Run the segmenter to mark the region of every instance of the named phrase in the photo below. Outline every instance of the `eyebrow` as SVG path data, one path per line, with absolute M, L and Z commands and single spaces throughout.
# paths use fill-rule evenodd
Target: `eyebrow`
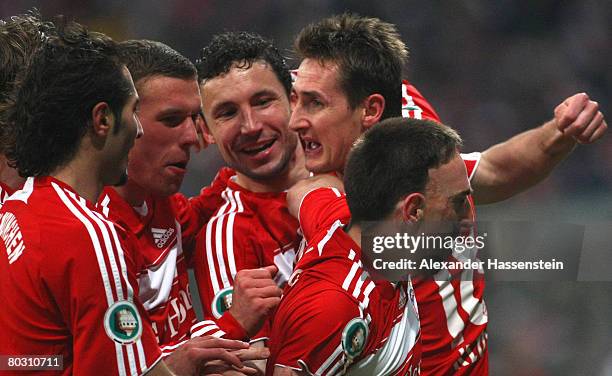
M 305 91 L 299 91 L 300 94 L 304 96 L 311 97 L 316 97 L 328 100 L 328 98 L 322 93 L 318 91 L 312 91 L 314 90 L 307 91 L 303 90 Z M 294 90 L 297 94 L 298 91 L 294 89 Z
M 161 118 L 174 115 L 186 115 L 193 114 L 193 112 L 187 111 L 181 109 L 175 108 L 167 108 L 158 113 L 157 118 Z M 200 111 L 200 109 L 197 110 L 196 113 Z
M 215 104 L 214 103 L 211 109 L 211 112 L 215 112 L 217 109 L 232 105 L 235 105 L 235 102 L 231 100 L 226 100 Z M 263 89 L 259 91 L 258 91 L 251 96 L 251 98 L 255 98 L 267 95 L 278 96 L 278 93 L 274 92 L 273 90 L 267 89 Z

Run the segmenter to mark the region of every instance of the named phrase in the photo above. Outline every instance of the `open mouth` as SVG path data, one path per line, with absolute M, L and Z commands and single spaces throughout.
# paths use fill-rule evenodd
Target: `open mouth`
M 270 148 L 275 143 L 276 139 L 273 139 L 263 144 L 259 144 L 247 147 L 246 147 L 241 150 L 242 152 L 252 156 L 264 151 Z
M 318 150 L 321 146 L 321 144 L 314 141 L 301 139 L 301 141 L 303 148 L 306 152 L 309 152 Z
M 179 162 L 175 163 L 169 164 L 169 166 L 174 167 L 181 169 L 186 169 L 187 165 L 187 162 Z

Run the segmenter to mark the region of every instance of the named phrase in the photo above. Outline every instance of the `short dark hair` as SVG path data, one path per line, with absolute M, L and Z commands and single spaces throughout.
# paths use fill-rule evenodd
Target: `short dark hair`
M 27 66 L 34 51 L 39 48 L 45 39 L 53 33 L 53 24 L 49 22 L 44 22 L 38 10 L 34 8 L 26 13 L 14 16 L 4 21 L 0 21 L 0 141 L 0 154 L 4 153 L 5 148 L 4 144 L 10 137 L 5 133 L 9 130 L 6 125 L 8 110 L 12 107 L 14 90 L 18 85 L 19 78 Z
M 74 158 L 82 139 L 90 128 L 92 110 L 95 105 L 102 102 L 107 103 L 119 121 L 124 106 L 133 90 L 122 70 L 124 66 L 120 61 L 115 42 L 103 34 L 89 31 L 84 26 L 61 17 L 56 20 L 56 35 L 49 37 L 34 54 L 17 92 L 14 106 L 9 112 L 8 122 L 12 139 L 8 146 L 6 154 L 11 164 L 16 167 L 21 176 L 37 176 L 48 175 Z
M 122 61 L 128 68 L 137 87 L 140 85 L 140 81 L 154 76 L 163 76 L 182 79 L 195 79 L 197 76 L 197 72 L 192 62 L 187 58 L 161 41 L 144 40 L 129 40 L 119 43 L 119 49 Z
M 208 46 L 204 47 L 200 52 L 200 56 L 196 63 L 200 83 L 205 80 L 210 79 L 228 73 L 232 66 L 237 63 L 240 68 L 250 68 L 254 61 L 262 61 L 270 65 L 276 76 L 283 86 L 287 94 L 290 93 L 292 84 L 290 74 L 285 59 L 271 41 L 253 33 L 243 32 L 226 32 L 214 36 Z
M 385 108 L 381 119 L 401 115 L 401 78 L 403 68 L 407 60 L 408 52 L 394 25 L 376 18 L 362 17 L 346 13 L 327 18 L 304 27 L 295 39 L 294 48 L 301 59 L 315 59 L 323 63 L 336 63 L 340 70 L 339 84 L 347 97 L 350 105 L 353 109 L 365 98 L 374 93 L 381 94 L 385 99 Z
M 428 170 L 448 163 L 460 147 L 462 143 L 460 136 L 451 128 L 432 121 L 401 118 L 397 117 L 385 120 L 370 129 L 359 138 L 350 153 L 344 173 L 344 185 L 353 223 L 383 220 L 389 216 L 400 199 L 413 192 L 424 192 L 428 179 Z

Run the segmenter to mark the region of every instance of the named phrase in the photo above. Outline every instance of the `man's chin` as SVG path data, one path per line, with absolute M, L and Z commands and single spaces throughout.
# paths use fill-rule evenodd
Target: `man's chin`
M 272 179 L 277 178 L 288 170 L 289 166 L 289 160 L 284 160 L 274 164 L 270 164 L 253 168 L 245 166 L 233 166 L 234 169 L 239 172 L 254 180 L 260 181 L 264 181 Z

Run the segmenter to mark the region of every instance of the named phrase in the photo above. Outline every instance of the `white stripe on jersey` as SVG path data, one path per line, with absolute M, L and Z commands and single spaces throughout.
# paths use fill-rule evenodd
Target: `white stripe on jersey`
M 447 324 L 448 332 L 454 340 L 463 331 L 465 324 L 463 320 L 460 316 L 457 307 L 458 307 L 454 293 L 454 286 L 452 285 L 450 275 L 447 270 L 443 270 L 438 273 L 443 273 L 449 276 L 448 280 L 439 280 L 436 276 L 435 282 L 439 285 L 438 294 L 440 295 L 447 320 Z
M 127 279 L 127 268 L 125 263 L 123 250 L 113 224 L 104 218 L 98 213 L 93 212 L 87 207 L 84 199 L 67 190 L 63 190 L 55 183 L 50 183 L 60 199 L 72 214 L 85 226 L 93 245 L 104 287 L 107 303 L 109 307 L 115 302 L 113 296 L 116 295 L 117 301 L 126 299 L 126 289 L 128 298 L 131 302 L 133 295 L 133 290 Z M 139 339 L 136 345 L 136 353 L 141 367 L 136 367 L 136 357 L 134 353 L 134 344 L 126 345 L 127 360 L 131 375 L 137 375 L 147 367 L 142 343 Z M 120 375 L 127 375 L 126 362 L 122 347 L 119 343 L 115 343 L 115 350 L 117 361 L 117 368 Z M 106 266 L 106 256 L 110 265 L 113 282 L 112 284 Z M 101 243 L 95 228 L 102 234 L 104 244 Z M 113 237 L 113 242 L 107 229 L 110 229 Z M 117 264 L 116 255 L 119 260 L 121 271 Z M 116 290 L 113 295 L 113 284 Z M 126 288 L 121 283 L 122 278 Z
M 224 331 L 220 330 L 217 331 L 211 334 L 208 335 L 210 335 L 217 338 L 220 338 L 226 334 Z
M 234 224 L 235 216 L 244 211 L 244 207 L 240 197 L 240 192 L 227 188 L 222 193 L 222 197 L 226 202 L 218 211 L 208 223 L 206 229 L 206 253 L 211 282 L 214 294 L 217 294 L 221 289 L 233 286 L 233 279 L 237 273 L 234 251 Z M 215 235 L 214 248 L 213 245 L 213 230 Z M 227 256 L 227 266 L 226 264 L 224 256 Z M 225 227 L 225 237 L 222 235 Z
M 110 200 L 110 196 L 107 194 L 106 194 L 100 204 L 101 209 L 102 207 L 102 212 L 105 217 L 108 217 L 110 209 L 109 206 Z
M 474 152 L 470 153 L 461 153 L 461 158 L 465 161 L 474 161 L 475 163 L 474 167 L 473 168 L 468 177 L 468 179 L 470 182 L 475 175 L 475 174 L 481 160 L 482 153 L 478 152 Z
M 233 236 L 234 220 L 237 212 L 233 212 L 229 215 L 226 233 L 227 251 L 228 261 L 232 280 L 237 275 L 236 265 L 234 255 L 233 240 Z M 238 207 L 237 209 L 239 213 L 243 211 L 243 206 L 240 197 L 240 192 L 236 190 L 234 198 L 236 202 Z
M 351 268 L 342 285 L 343 289 L 348 291 L 348 289 L 355 276 L 358 269 L 359 269 L 359 265 L 358 264 L 354 262 L 351 267 Z
M 350 249 L 350 250 L 348 258 L 353 261 L 355 259 L 356 253 L 353 249 Z
M 192 333 L 192 337 L 195 336 L 200 336 L 209 331 L 216 330 L 214 331 L 221 329 L 215 324 L 211 324 L 198 329 L 198 330 Z
M 323 249 L 327 243 L 331 238 L 336 230 L 340 227 L 344 226 L 344 225 L 340 220 L 336 220 L 332 225 L 323 239 L 317 244 L 317 248 L 320 256 L 322 254 Z
M 213 258 L 212 247 L 212 227 L 214 222 L 215 224 L 215 220 L 213 217 L 208 223 L 206 227 L 206 247 L 205 251 L 208 265 L 210 274 L 210 279 L 213 289 L 214 295 L 220 291 L 219 283 L 216 274 L 215 266 Z
M 196 322 L 198 323 L 192 325 L 191 328 L 191 332 L 192 332 L 206 325 L 215 325 L 217 324 L 213 321 L 211 320 L 202 320 L 204 321 Z
M 367 274 L 364 270 L 359 277 L 359 278 L 355 286 L 354 290 L 352 294 L 354 298 L 357 298 L 361 292 L 361 290 L 362 286 L 366 279 L 368 275 Z
M 130 344 L 126 346 L 126 348 L 128 356 L 128 362 L 130 370 L 130 374 L 133 376 L 138 376 L 138 372 L 136 368 L 136 364 L 135 359 L 133 348 L 133 344 Z
M 111 243 L 110 236 L 103 222 L 91 212 L 86 206 L 84 199 L 78 197 L 71 191 L 64 190 L 72 199 L 77 201 L 82 211 L 92 220 L 93 220 L 100 230 L 104 243 L 105 250 L 114 250 L 113 244 Z M 124 295 L 124 290 L 122 285 L 120 276 L 124 276 L 124 280 L 127 284 L 127 275 L 122 275 L 126 272 L 120 274 L 114 252 L 112 251 L 107 253 L 115 287 L 117 294 L 118 300 L 123 300 L 127 298 Z
M 114 302 L 112 287 L 105 263 L 105 254 L 107 255 L 113 251 L 111 250 L 104 250 L 107 252 L 103 252 L 101 248 L 101 244 L 93 224 L 81 213 L 80 213 L 75 205 L 60 187 L 56 183 L 52 183 L 52 186 L 60 199 L 69 210 L 85 227 L 89 235 L 92 242 L 98 263 L 100 273 L 102 278 L 108 305 L 110 307 Z M 115 348 L 117 363 L 117 368 L 120 375 L 126 375 L 127 373 L 125 368 L 123 352 L 120 344 L 115 342 Z M 120 292 L 117 292 L 118 298 Z M 114 272 L 112 276 L 116 276 Z
M 140 337 L 136 343 L 138 358 L 139 362 L 140 370 L 145 371 L 147 368 L 145 354 L 141 338 Z
M 227 207 L 230 203 L 230 200 L 228 198 L 228 188 L 222 192 L 222 198 L 226 201 L 224 205 L 220 208 L 217 214 L 211 218 L 206 227 L 206 249 L 205 251 L 209 268 L 211 284 L 212 284 L 214 294 L 216 294 L 221 290 L 218 279 L 216 273 L 215 263 L 213 259 L 214 255 L 212 251 L 212 238 L 213 224 L 215 224 L 218 218 L 223 216 Z
M 344 367 L 343 366 L 346 361 L 346 356 L 343 354 L 341 354 L 340 358 L 336 361 L 335 365 L 332 367 L 328 373 L 329 376 L 331 376 L 335 375 L 339 370 L 340 372 L 340 367 Z
M 56 183 L 52 183 L 52 185 L 58 195 L 66 207 L 72 212 L 75 217 L 81 221 L 87 230 L 93 245 L 96 255 L 105 290 L 107 301 L 109 307 L 113 304 L 115 300 L 105 263 L 105 259 L 98 236 L 91 222 L 86 219 L 78 210 L 63 191 Z
M 8 199 L 9 195 L 8 192 L 4 191 L 2 188 L 2 186 L 0 186 L 0 208 L 2 207 L 4 202 Z
M 360 305 L 363 305 L 364 310 L 368 307 L 369 303 L 369 296 L 375 286 L 375 283 L 371 281 L 370 281 L 365 290 L 363 294 L 364 298 L 362 302 L 360 302 Z
M 224 250 L 222 234 L 223 236 L 223 224 L 225 216 L 218 217 L 218 222 L 215 233 L 215 244 L 216 258 L 219 269 L 219 276 L 223 285 L 222 288 L 226 288 L 229 287 L 229 276 L 227 270 L 223 253 Z M 228 197 L 231 203 L 230 212 L 234 211 L 236 207 L 236 203 L 234 199 L 231 191 L 228 192 Z M 231 238 L 231 243 L 233 243 L 233 238 Z
M 331 366 L 338 356 L 342 354 L 342 344 L 341 342 L 330 356 L 321 366 L 316 372 L 315 374 L 317 375 L 321 375 Z

